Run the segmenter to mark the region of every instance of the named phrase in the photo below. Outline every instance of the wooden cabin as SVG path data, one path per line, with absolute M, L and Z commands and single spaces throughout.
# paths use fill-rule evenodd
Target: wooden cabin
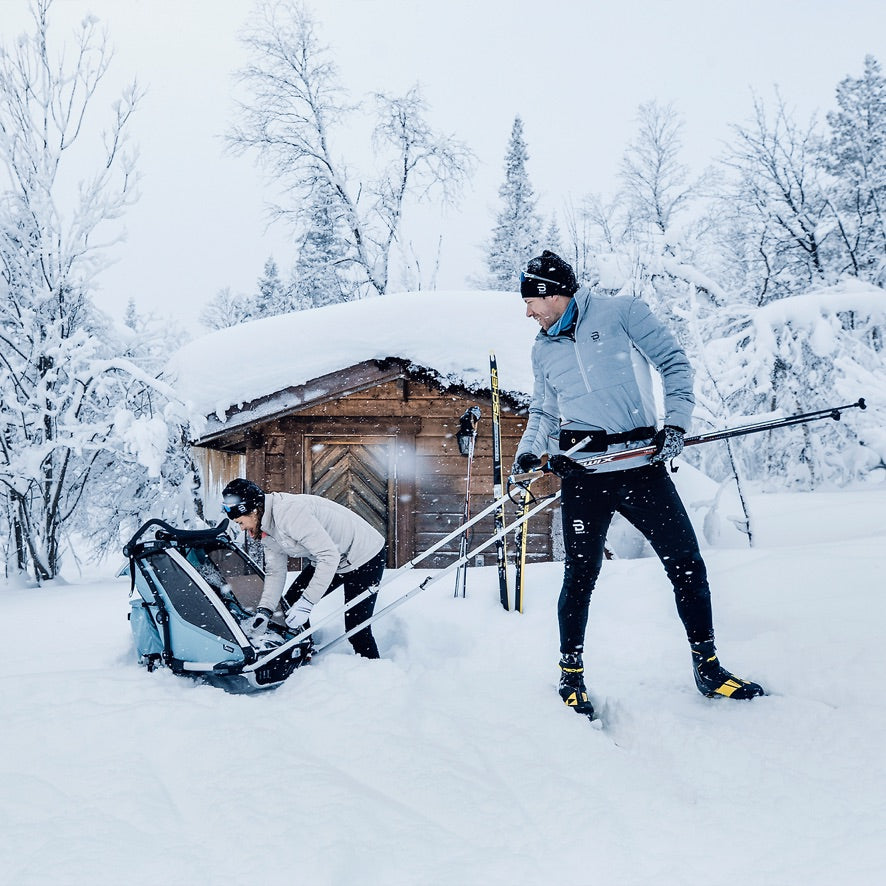
M 207 489 L 207 503 L 232 477 L 244 475 L 269 491 L 316 494 L 328 497 L 356 511 L 388 538 L 390 567 L 404 564 L 458 527 L 463 520 L 468 459 L 460 453 L 456 437 L 462 414 L 475 405 L 481 409 L 472 467 L 471 514 L 477 513 L 493 501 L 491 414 L 491 392 L 454 386 L 429 369 L 419 367 L 405 358 L 364 361 L 228 409 L 223 418 L 214 414 L 195 445 Z M 559 535 L 555 528 L 558 509 L 556 504 L 531 519 L 528 553 L 530 562 L 555 558 Z M 501 406 L 503 466 L 508 474 L 525 424 L 526 404 L 503 392 Z M 437 569 L 451 563 L 459 548 L 455 540 L 423 562 Z M 470 538 L 471 549 L 493 534 L 492 517 L 479 521 Z M 535 495 L 549 494 L 557 490 L 556 480 L 545 477 L 532 485 Z M 472 565 L 492 565 L 497 559 L 494 545 L 478 555 Z M 508 537 L 509 558 L 513 563 L 514 535 Z M 507 517 L 516 516 L 516 505 L 508 505 Z

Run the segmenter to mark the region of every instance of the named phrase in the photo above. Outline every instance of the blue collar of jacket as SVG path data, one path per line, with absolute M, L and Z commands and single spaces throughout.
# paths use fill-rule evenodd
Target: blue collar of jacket
M 573 297 L 560 319 L 543 333 L 549 338 L 553 338 L 563 336 L 571 336 L 577 323 L 578 315 L 578 308 L 575 300 Z

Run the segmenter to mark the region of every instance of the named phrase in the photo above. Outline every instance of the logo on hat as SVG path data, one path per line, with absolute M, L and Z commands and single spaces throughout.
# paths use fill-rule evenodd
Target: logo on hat
M 539 281 L 537 284 L 537 291 L 539 296 L 547 296 L 547 284 Z

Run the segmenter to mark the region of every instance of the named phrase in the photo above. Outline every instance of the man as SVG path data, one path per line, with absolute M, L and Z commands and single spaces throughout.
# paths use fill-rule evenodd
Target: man
M 559 695 L 575 711 L 593 717 L 594 711 L 583 678 L 583 650 L 590 598 L 603 561 L 605 538 L 614 513 L 619 512 L 646 537 L 663 564 L 674 589 L 677 609 L 690 643 L 696 684 L 704 696 L 746 699 L 765 694 L 761 686 L 734 676 L 720 665 L 715 648 L 710 595 L 705 566 L 691 522 L 664 465 L 680 453 L 694 404 L 691 368 L 683 349 L 640 299 L 629 297 L 599 297 L 578 285 L 571 265 L 548 250 L 530 261 L 520 282 L 527 315 L 542 326 L 532 349 L 534 387 L 527 425 L 516 452 L 515 474 L 539 469 L 542 454 L 550 453 L 549 468 L 562 479 L 561 504 L 566 552 L 564 578 L 558 605 L 561 657 Z M 658 449 L 651 457 L 616 461 L 589 471 L 562 453 L 580 442 L 585 441 L 578 454 L 589 454 L 648 446 L 652 440 Z M 651 368 L 660 374 L 664 391 L 664 426 L 657 431 Z
M 245 627 L 251 637 L 261 637 L 282 598 L 287 608 L 285 622 L 290 629 L 297 631 L 307 623 L 313 606 L 330 591 L 343 585 L 345 602 L 349 603 L 365 591 L 379 586 L 386 562 L 386 545 L 384 537 L 362 518 L 343 506 L 319 496 L 304 494 L 266 493 L 253 482 L 238 477 L 223 489 L 223 508 L 226 514 L 254 539 L 261 541 L 264 550 L 265 576 L 263 592 L 254 616 Z M 349 631 L 372 616 L 376 600 L 374 593 L 345 612 L 345 629 Z M 348 638 L 356 653 L 367 658 L 380 658 L 370 626 Z M 283 598 L 289 557 L 306 558 L 309 562 Z

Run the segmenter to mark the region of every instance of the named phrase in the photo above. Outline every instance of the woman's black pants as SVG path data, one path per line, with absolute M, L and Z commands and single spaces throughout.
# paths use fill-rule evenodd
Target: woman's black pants
M 371 560 L 354 570 L 349 572 L 336 574 L 324 596 L 340 586 L 344 588 L 344 598 L 346 605 L 368 589 L 379 586 L 387 559 L 387 546 L 385 545 Z M 349 631 L 371 617 L 376 604 L 377 594 L 372 594 L 354 607 L 347 610 L 344 615 L 345 630 Z M 364 657 L 374 659 L 379 658 L 379 650 L 369 626 L 348 638 L 355 652 Z M 284 595 L 285 602 L 289 607 L 299 598 L 314 574 L 314 566 L 309 563 L 302 571 Z

